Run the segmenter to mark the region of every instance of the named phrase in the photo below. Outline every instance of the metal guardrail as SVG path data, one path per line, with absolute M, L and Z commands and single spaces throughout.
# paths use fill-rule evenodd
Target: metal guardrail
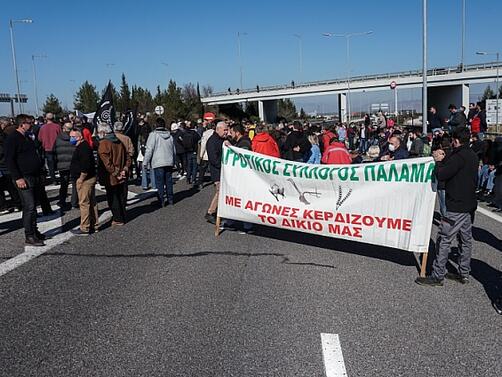
M 464 65 L 463 70 L 461 66 L 451 67 L 443 67 L 431 69 L 427 71 L 427 76 L 440 76 L 455 73 L 469 72 L 490 69 L 494 69 L 498 66 L 496 62 L 482 64 Z M 392 73 L 355 76 L 350 79 L 351 83 L 357 82 L 395 78 L 422 77 L 422 70 L 411 70 Z M 301 88 L 305 88 L 324 85 L 342 84 L 347 82 L 347 78 L 340 78 L 342 79 L 326 80 L 317 81 L 295 84 L 293 89 Z M 238 93 L 234 91 L 230 93 L 228 91 L 218 92 L 204 98 L 222 96 L 227 96 L 239 94 L 254 93 L 258 93 L 255 87 L 254 89 L 244 89 Z M 259 87 L 259 92 L 286 89 L 290 89 L 294 86 L 285 84 L 286 85 L 276 85 Z M 502 67 L 502 62 L 498 64 L 499 68 Z

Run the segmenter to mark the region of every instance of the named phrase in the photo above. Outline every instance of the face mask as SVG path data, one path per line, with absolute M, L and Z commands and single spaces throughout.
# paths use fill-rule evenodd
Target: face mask
M 388 148 L 390 152 L 394 152 L 395 150 L 395 146 L 393 144 L 389 144 Z
M 76 145 L 78 141 L 77 141 L 76 137 L 72 137 L 74 136 L 70 137 L 70 144 L 72 145 Z

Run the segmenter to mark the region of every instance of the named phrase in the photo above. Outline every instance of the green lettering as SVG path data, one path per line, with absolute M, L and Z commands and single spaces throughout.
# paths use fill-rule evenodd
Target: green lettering
M 375 169 L 376 165 L 366 165 L 364 169 L 365 181 L 374 181 L 375 179 Z M 371 178 L 369 177 L 369 173 L 371 174 Z
M 435 165 L 434 163 L 430 163 L 428 166 L 427 172 L 425 177 L 425 181 L 423 182 L 431 182 L 434 176 Z
M 285 163 L 284 166 L 283 175 L 288 177 L 292 175 L 288 172 L 288 168 L 292 165 L 289 163 Z
M 399 175 L 397 169 L 396 164 L 392 164 L 390 165 L 389 174 L 389 181 L 393 181 L 398 182 L 399 180 Z
M 411 182 L 423 182 L 424 180 L 424 173 L 425 165 L 423 164 L 412 164 L 411 169 Z
M 380 164 L 379 166 L 378 164 L 377 181 L 381 181 L 388 182 L 388 179 L 386 171 L 385 166 L 384 164 Z
M 400 181 L 404 181 L 409 182 L 409 169 L 407 164 L 403 164 L 401 170 L 401 176 L 399 180 Z
M 353 181 L 359 181 L 359 177 L 357 175 L 357 167 L 352 167 L 350 168 L 351 172 L 350 180 Z

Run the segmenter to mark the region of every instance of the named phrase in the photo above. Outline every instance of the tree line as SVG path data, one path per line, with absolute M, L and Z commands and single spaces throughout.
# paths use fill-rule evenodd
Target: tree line
M 172 78 L 164 90 L 158 85 L 154 94 L 148 89 L 135 85 L 129 86 L 124 73 L 121 77 L 121 83 L 118 91 L 112 82 L 112 93 L 113 101 L 116 111 L 122 114 L 129 110 L 136 110 L 141 113 L 152 112 L 157 105 L 162 105 L 165 111 L 163 117 L 168 120 L 183 119 L 195 120 L 202 117 L 205 111 L 211 111 L 238 121 L 245 119 L 253 121 L 259 121 L 257 102 L 251 102 L 244 104 L 239 103 L 217 106 L 204 106 L 201 101 L 201 96 L 209 96 L 213 93 L 213 89 L 209 84 L 200 88 L 198 84 L 188 83 L 180 88 Z M 92 113 L 96 110 L 106 87 L 99 93 L 96 86 L 86 80 L 75 93 L 73 105 L 74 109 L 86 113 Z M 290 99 L 279 99 L 278 104 L 278 119 L 288 121 L 299 118 L 305 119 L 307 117 L 303 109 L 298 113 L 294 102 Z M 50 112 L 60 117 L 69 111 L 63 108 L 60 101 L 54 94 L 50 94 L 46 99 L 42 109 L 44 113 Z

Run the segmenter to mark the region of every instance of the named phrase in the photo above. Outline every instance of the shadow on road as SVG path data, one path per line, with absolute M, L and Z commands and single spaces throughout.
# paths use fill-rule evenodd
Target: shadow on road
M 52 256 L 68 256 L 88 258 L 115 258 L 119 259 L 122 258 L 126 259 L 145 258 L 164 258 L 168 259 L 175 258 L 195 258 L 200 257 L 223 256 L 246 257 L 248 258 L 253 257 L 263 257 L 272 256 L 281 258 L 281 264 L 308 266 L 328 268 L 334 269 L 336 266 L 309 262 L 291 262 L 288 257 L 281 253 L 243 253 L 228 251 L 204 251 L 202 252 L 188 253 L 184 254 L 164 253 L 118 254 L 77 253 L 57 252 L 52 252 L 44 253 L 41 257 Z
M 473 258 L 471 261 L 471 269 L 472 267 L 471 275 L 482 284 L 488 297 L 492 302 L 496 299 L 502 297 L 502 272 L 494 268 L 483 261 Z
M 393 262 L 405 266 L 414 266 L 416 265 L 413 253 L 397 249 L 358 242 L 319 236 L 310 234 L 269 227 L 257 226 L 255 233 L 258 236 L 305 245 L 322 248 L 334 251 L 348 253 Z
M 490 246 L 499 251 L 502 251 L 502 240 L 501 240 L 495 236 L 490 232 L 484 229 L 474 226 L 473 225 L 472 230 L 473 236 L 476 241 L 485 243 L 486 244 Z

